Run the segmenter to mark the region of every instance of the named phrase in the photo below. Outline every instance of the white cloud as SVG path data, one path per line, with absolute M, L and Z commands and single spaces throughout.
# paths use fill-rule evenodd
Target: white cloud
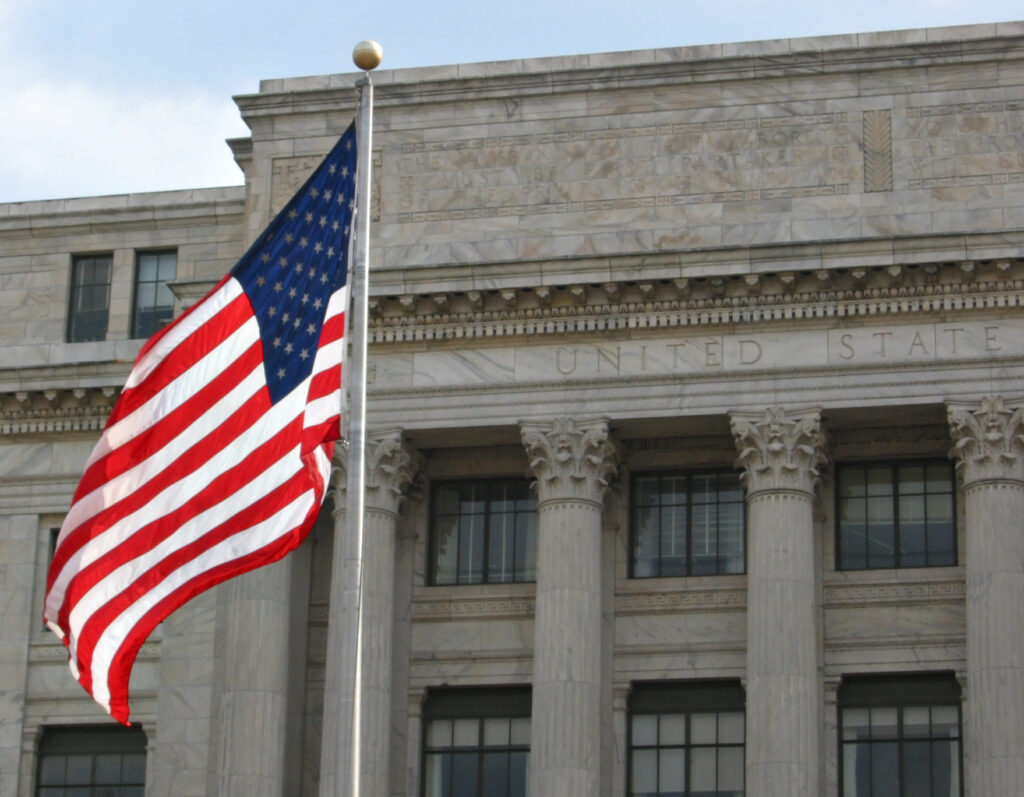
M 0 97 L 0 118 L 7 120 L 0 128 L 0 151 L 6 154 L 0 166 L 0 201 L 16 201 L 69 195 L 119 193 L 242 183 L 242 176 L 223 141 L 227 137 L 246 135 L 247 131 L 230 99 L 212 96 L 197 90 L 176 90 L 155 96 L 104 90 L 78 83 L 62 85 L 44 82 L 28 85 Z

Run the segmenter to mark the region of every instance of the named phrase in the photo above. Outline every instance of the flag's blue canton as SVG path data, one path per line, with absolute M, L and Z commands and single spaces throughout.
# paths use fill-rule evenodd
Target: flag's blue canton
M 327 303 L 331 294 L 346 282 L 349 250 L 348 242 L 355 204 L 356 141 L 354 123 L 305 184 L 273 221 L 231 272 L 241 284 L 252 305 L 259 324 L 268 387 L 274 403 L 285 396 L 311 373 Z

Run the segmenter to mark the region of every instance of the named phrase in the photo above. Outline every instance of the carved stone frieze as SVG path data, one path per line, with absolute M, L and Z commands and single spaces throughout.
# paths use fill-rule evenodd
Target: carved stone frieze
M 962 602 L 965 597 L 965 585 L 962 579 L 951 581 L 933 581 L 909 583 L 841 584 L 827 585 L 824 591 L 825 603 L 829 606 L 860 606 L 893 605 L 902 606 L 911 603 L 922 603 L 951 601 Z
M 977 405 L 949 404 L 947 408 L 953 446 L 949 455 L 954 458 L 966 486 L 978 481 L 1003 480 L 1024 481 L 1024 407 L 1019 400 L 1009 404 L 1000 396 L 983 398 Z
M 776 405 L 759 414 L 733 413 L 731 425 L 739 454 L 735 464 L 743 469 L 743 477 L 749 495 L 766 491 L 794 491 L 812 494 L 820 478 L 820 470 L 825 462 L 825 439 L 821 427 L 820 410 L 815 409 L 798 412 L 789 412 Z
M 535 478 L 540 502 L 564 499 L 589 501 L 600 503 L 611 480 L 617 471 L 619 456 L 618 448 L 609 437 L 608 419 L 578 420 L 562 417 L 547 423 L 525 422 L 521 423 L 521 437 L 530 461 L 528 470 Z
M 413 621 L 426 622 L 456 619 L 503 619 L 518 618 L 525 619 L 534 616 L 535 598 L 531 597 L 513 597 L 458 599 L 440 599 L 436 600 L 418 599 L 413 601 Z
M 35 662 L 53 661 L 66 662 L 68 658 L 68 652 L 66 647 L 59 643 L 32 644 L 29 649 L 29 660 Z M 140 647 L 137 658 L 139 660 L 151 660 L 157 658 L 160 652 L 160 641 L 148 641 Z
M 660 591 L 618 594 L 615 600 L 615 616 L 639 614 L 673 613 L 681 611 L 717 610 L 728 609 L 740 610 L 746 607 L 746 589 L 708 589 L 666 592 Z

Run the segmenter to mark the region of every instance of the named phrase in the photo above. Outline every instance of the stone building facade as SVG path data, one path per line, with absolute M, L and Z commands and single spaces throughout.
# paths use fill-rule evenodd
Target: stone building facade
M 378 72 L 375 76 L 366 577 L 373 660 L 365 687 L 363 781 L 372 795 L 531 794 L 537 797 L 637 794 L 1014 797 L 1024 793 L 1024 113 L 1024 24 L 1014 23 Z M 236 102 L 253 135 L 231 143 L 245 187 L 0 205 L 0 794 L 30 797 L 108 778 L 129 795 L 310 795 L 339 774 L 320 746 L 338 734 L 337 717 L 323 717 L 331 551 L 345 495 L 336 490 L 310 539 L 287 560 L 201 595 L 165 622 L 144 647 L 133 676 L 133 714 L 145 734 L 117 731 L 68 675 L 62 647 L 41 627 L 41 599 L 52 540 L 89 452 L 147 330 L 193 302 L 224 274 L 352 118 L 356 74 L 268 81 Z

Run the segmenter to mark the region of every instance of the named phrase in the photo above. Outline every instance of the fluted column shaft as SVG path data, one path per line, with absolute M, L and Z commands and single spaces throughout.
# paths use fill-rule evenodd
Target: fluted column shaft
M 360 797 L 373 797 L 389 794 L 389 760 L 391 745 L 391 693 L 394 598 L 395 541 L 400 504 L 416 470 L 416 455 L 404 445 L 402 430 L 370 431 L 367 439 L 361 600 L 359 622 L 359 735 Z M 344 490 L 339 487 L 335 493 L 336 514 L 335 545 L 343 544 L 346 533 Z M 348 628 L 338 637 L 342 644 L 349 644 L 356 638 L 356 629 Z M 341 718 L 325 718 L 325 736 L 335 732 Z M 336 782 L 347 782 L 348 774 L 332 771 L 331 776 Z M 325 700 L 325 705 L 335 705 L 334 700 Z M 337 480 L 339 485 L 346 484 L 343 477 Z M 325 749 L 332 743 L 325 738 Z
M 600 792 L 601 768 L 601 519 L 603 494 L 616 465 L 615 449 L 608 439 L 608 422 L 604 419 L 580 422 L 562 418 L 546 424 L 523 423 L 522 437 L 530 459 L 530 470 L 537 480 L 539 524 L 532 700 L 531 791 L 532 797 L 597 797 Z
M 950 405 L 949 418 L 954 445 L 952 452 L 962 478 L 966 545 L 967 697 L 965 704 L 966 793 L 971 797 L 1024 794 L 1024 750 L 1020 743 L 1024 730 L 1024 633 L 1020 630 L 1024 599 L 1024 409 L 1008 407 L 1001 398 L 988 398 L 972 406 Z
M 243 794 L 253 797 L 280 797 L 284 794 L 289 668 L 288 634 L 282 630 L 289 628 L 292 560 L 287 558 L 233 579 L 224 585 L 224 633 L 223 652 L 225 679 L 221 698 L 218 793 L 227 797 Z
M 788 413 L 777 407 L 757 415 L 733 415 L 732 422 L 747 491 L 747 523 L 748 559 L 747 620 L 746 792 L 749 797 L 779 797 L 783 795 L 814 795 L 819 793 L 819 679 L 820 675 L 813 524 L 813 501 L 819 466 L 824 460 L 819 411 Z

